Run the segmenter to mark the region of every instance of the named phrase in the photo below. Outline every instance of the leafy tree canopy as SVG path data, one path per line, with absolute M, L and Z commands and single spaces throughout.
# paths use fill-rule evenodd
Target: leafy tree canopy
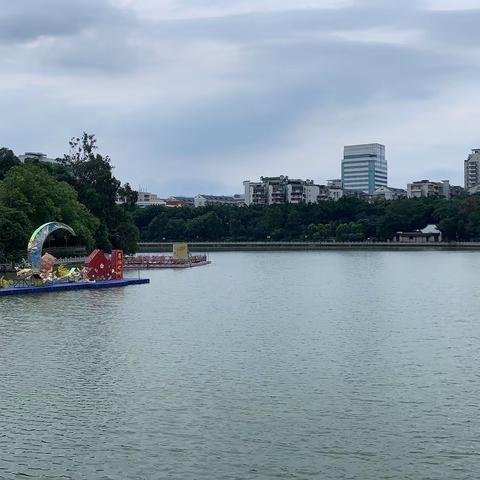
M 84 205 L 79 202 L 77 192 L 67 182 L 59 182 L 54 178 L 42 167 L 32 164 L 27 164 L 11 168 L 0 185 L 0 205 L 12 211 L 20 212 L 22 218 L 21 223 L 30 233 L 41 224 L 51 221 L 60 221 L 68 224 L 76 231 L 79 241 L 91 249 L 94 245 L 94 235 L 99 226 L 99 222 Z M 29 219 L 26 225 L 24 218 Z
M 0 148 L 0 180 L 2 180 L 11 168 L 15 166 L 20 165 L 20 161 L 15 155 L 12 151 L 6 148 Z
M 127 212 L 133 210 L 138 195 L 127 182 L 122 188 L 121 182 L 114 177 L 112 164 L 109 157 L 98 154 L 97 140 L 95 136 L 84 132 L 82 136 L 73 138 L 69 141 L 70 149 L 69 154 L 65 155 L 63 161 L 64 166 L 70 171 L 73 179 L 73 184 L 78 193 L 80 201 L 101 221 L 102 226 L 96 233 L 95 239 L 97 244 L 108 252 L 112 247 L 123 248 L 128 254 L 136 251 L 136 244 L 139 234 L 131 216 Z
M 354 198 L 344 198 L 337 202 L 324 202 L 313 205 L 275 205 L 266 207 L 254 206 L 249 207 L 223 206 L 216 206 L 187 209 L 177 209 L 155 206 L 139 209 L 133 215 L 140 232 L 140 236 L 143 241 L 206 241 L 210 240 L 257 241 L 286 241 L 290 240 L 337 241 L 363 241 L 368 239 L 382 241 L 392 239 L 396 232 L 422 229 L 428 224 L 438 224 L 447 239 L 465 241 L 480 240 L 480 195 L 448 200 L 436 198 L 412 199 L 402 199 L 394 201 L 370 203 Z

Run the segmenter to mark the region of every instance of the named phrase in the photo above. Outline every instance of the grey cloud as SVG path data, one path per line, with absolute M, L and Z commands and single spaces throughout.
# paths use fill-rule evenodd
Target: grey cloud
M 127 25 L 132 19 L 122 10 L 114 7 L 107 0 L 80 0 L 76 1 L 58 0 L 4 0 L 0 9 L 0 42 L 20 42 L 31 41 L 43 36 L 70 36 L 96 26 L 108 26 L 114 24 L 118 26 Z
M 38 118 L 47 113 L 50 123 L 33 125 L 23 134 L 25 149 L 32 148 L 32 139 L 47 134 L 51 139 L 57 134 L 60 154 L 69 135 L 85 129 L 104 135 L 121 172 L 134 183 L 143 175 L 137 170 L 159 166 L 157 185 L 178 185 L 183 171 L 192 169 L 200 175 L 192 184 L 184 182 L 181 193 L 196 193 L 194 185 L 221 193 L 220 185 L 208 184 L 207 175 L 201 176 L 202 167 L 211 171 L 215 163 L 226 172 L 239 159 L 265 152 L 265 162 L 275 163 L 275 151 L 280 152 L 288 136 L 300 127 L 308 115 L 317 114 L 319 134 L 334 112 L 366 109 L 373 101 L 416 102 L 441 96 L 450 86 L 478 76 L 478 62 L 462 47 L 474 44 L 479 35 L 473 31 L 480 12 L 433 12 L 422 10 L 420 2 L 357 1 L 354 6 L 325 10 L 315 9 L 236 15 L 222 17 L 163 21 L 143 20 L 102 0 L 77 1 L 43 0 L 34 3 L 23 0 L 10 3 L 0 14 L 0 43 L 11 43 L 1 51 L 7 59 L 0 68 L 4 72 L 13 68 L 46 76 L 81 78 L 82 74 L 109 76 L 113 80 L 134 74 L 140 91 L 146 78 L 151 83 L 166 76 L 183 84 L 189 99 L 187 107 L 178 88 L 173 96 L 165 82 L 146 101 L 136 104 L 130 100 L 128 91 L 120 92 L 117 105 L 107 107 L 64 107 L 50 90 L 47 102 L 44 93 L 28 89 L 29 102 L 21 105 L 26 118 Z M 220 72 L 197 71 L 200 65 L 190 60 L 178 46 L 191 45 L 200 56 L 202 42 L 229 46 L 240 55 L 234 67 Z M 417 30 L 423 34 L 421 42 L 401 44 L 349 40 L 337 34 L 341 32 L 359 32 L 375 29 Z M 31 50 L 22 49 L 21 43 L 43 36 L 54 36 L 55 46 L 43 45 Z M 221 82 L 223 89 L 216 94 L 205 95 L 196 82 L 200 73 L 204 82 Z M 157 48 L 169 48 L 169 63 L 155 53 Z M 4 132 L 17 143 L 22 136 L 3 125 Z M 7 111 L 15 107 L 4 100 L 0 105 Z M 65 82 L 64 90 L 76 93 Z M 171 108 L 164 109 L 166 97 Z
M 167 37 L 205 39 L 247 43 L 257 43 L 261 41 L 274 39 L 278 40 L 287 39 L 293 36 L 345 30 L 355 30 L 389 26 L 410 26 L 417 23 L 415 17 L 419 12 L 415 6 L 416 2 L 397 4 L 390 6 L 385 6 L 385 0 L 382 0 L 382 4 L 374 5 L 370 2 L 362 2 L 362 6 L 356 5 L 334 9 L 297 9 L 269 12 L 256 12 L 218 17 L 158 21 L 151 24 L 152 34 L 160 38 Z
M 451 11 L 442 11 L 432 12 L 424 17 L 427 31 L 433 40 L 449 48 L 456 45 L 469 48 L 478 49 L 480 42 L 480 9 L 471 9 L 473 10 Z
M 99 72 L 120 73 L 134 70 L 141 63 L 141 57 L 127 41 L 139 26 L 138 19 L 130 12 L 114 6 L 107 0 L 84 0 L 76 1 L 42 0 L 14 0 L 0 10 L 0 48 L 8 49 L 19 65 L 23 59 L 27 68 L 52 74 L 91 72 Z M 39 43 L 35 48 L 27 49 L 21 47 L 27 42 L 31 42 L 41 38 L 52 40 Z
M 142 56 L 137 53 L 135 48 L 128 44 L 121 32 L 117 30 L 108 32 L 101 31 L 79 37 L 65 39 L 57 45 L 55 49 L 45 48 L 38 52 L 35 61 L 40 69 L 46 66 L 54 72 L 60 74 L 67 72 L 75 74 L 96 72 L 113 76 L 122 73 L 128 73 L 137 69 L 142 63 Z
M 451 56 L 426 53 L 414 48 L 391 45 L 359 45 L 354 42 L 328 41 L 299 41 L 286 44 L 265 44 L 249 49 L 249 61 L 242 71 L 236 73 L 235 80 L 246 85 L 254 84 L 256 89 L 250 88 L 213 99 L 193 101 L 187 109 L 158 116 L 155 106 L 144 111 L 143 120 L 133 128 L 149 133 L 147 137 L 154 139 L 156 152 L 184 159 L 228 157 L 230 153 L 243 154 L 277 144 L 309 113 L 324 109 L 328 111 L 366 107 L 375 97 L 403 100 L 424 99 L 433 95 L 445 85 L 468 71 L 469 67 Z

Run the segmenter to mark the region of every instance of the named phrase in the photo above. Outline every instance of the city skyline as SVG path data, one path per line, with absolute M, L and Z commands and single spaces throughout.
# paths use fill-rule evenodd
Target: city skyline
M 20 154 L 34 149 L 55 157 L 67 152 L 69 138 L 85 131 L 97 134 L 101 153 L 110 154 L 119 178 L 163 194 L 230 193 L 237 190 L 238 179 L 286 172 L 293 177 L 324 179 L 339 177 L 343 145 L 371 142 L 388 146 L 389 185 L 402 187 L 414 179 L 450 179 L 453 184 L 463 184 L 463 163 L 471 149 L 479 147 L 477 128 L 480 97 L 475 81 L 480 67 L 475 50 L 480 1 L 447 0 L 394 2 L 371 0 L 301 0 L 213 2 L 126 0 L 70 2 L 44 0 L 9 2 L 0 10 L 0 50 L 4 61 L 0 67 L 1 144 Z

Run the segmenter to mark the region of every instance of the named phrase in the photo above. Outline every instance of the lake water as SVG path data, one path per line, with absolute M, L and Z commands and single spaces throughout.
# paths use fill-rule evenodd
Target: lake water
M 39 296 L 0 298 L 0 478 L 71 479 L 399 479 L 480 479 L 480 252 L 264 252 L 211 254 L 212 265 L 181 271 L 150 271 L 151 284 L 115 290 L 66 292 Z

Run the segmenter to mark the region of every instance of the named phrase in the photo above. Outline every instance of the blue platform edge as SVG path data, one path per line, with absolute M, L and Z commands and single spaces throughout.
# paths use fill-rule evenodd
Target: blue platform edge
M 77 282 L 67 283 L 69 282 L 53 284 L 37 287 L 14 287 L 0 288 L 0 296 L 35 294 L 49 293 L 59 291 L 90 289 L 99 289 L 123 287 L 133 285 L 147 284 L 150 283 L 150 279 L 130 279 L 117 280 L 106 280 L 91 282 Z

